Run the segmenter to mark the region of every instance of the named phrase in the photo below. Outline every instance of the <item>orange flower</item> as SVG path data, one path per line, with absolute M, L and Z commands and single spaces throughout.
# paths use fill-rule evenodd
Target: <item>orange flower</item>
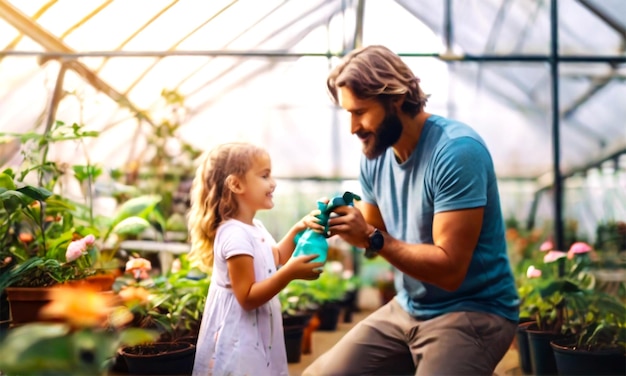
M 119 297 L 126 303 L 137 304 L 141 304 L 147 302 L 150 294 L 146 288 L 140 287 L 131 286 L 127 286 L 121 289 L 118 293 Z
M 33 241 L 34 239 L 33 235 L 31 233 L 25 232 L 23 232 L 18 235 L 19 242 L 20 241 L 27 244 Z
M 78 327 L 96 327 L 106 324 L 108 316 L 112 309 L 115 297 L 113 294 L 107 294 L 83 287 L 73 287 L 62 286 L 51 288 L 48 296 L 52 301 L 42 308 L 39 313 L 41 318 L 66 321 L 73 326 Z

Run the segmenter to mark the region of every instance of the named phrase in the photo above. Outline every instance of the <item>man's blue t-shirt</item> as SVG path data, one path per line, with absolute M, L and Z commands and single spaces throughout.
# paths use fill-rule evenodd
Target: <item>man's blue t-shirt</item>
M 493 313 L 514 321 L 519 319 L 519 300 L 507 253 L 504 222 L 501 210 L 494 167 L 488 149 L 479 135 L 471 128 L 465 124 L 432 114 L 426 121 L 417 146 L 407 160 L 401 164 L 397 162 L 392 148 L 388 148 L 380 157 L 372 160 L 362 157 L 360 179 L 364 201 L 378 206 L 388 233 L 395 238 L 410 243 L 433 244 L 432 227 L 434 214 L 439 212 L 484 207 L 483 226 L 465 280 L 456 291 L 449 292 L 427 283 L 416 280 L 396 270 L 397 301 L 414 317 L 425 319 L 454 311 L 479 311 Z

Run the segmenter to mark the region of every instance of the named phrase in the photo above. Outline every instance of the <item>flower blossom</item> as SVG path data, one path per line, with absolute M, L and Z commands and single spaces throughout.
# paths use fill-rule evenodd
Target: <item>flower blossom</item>
M 86 253 L 88 247 L 94 243 L 95 239 L 94 235 L 90 234 L 85 237 L 71 242 L 68 246 L 66 253 L 66 259 L 68 263 L 77 259 L 82 255 Z
M 142 304 L 148 301 L 150 293 L 146 288 L 140 287 L 130 286 L 126 286 L 119 291 L 118 295 L 122 300 L 125 303 L 133 305 L 134 304 Z
M 106 295 L 92 289 L 86 288 L 66 287 L 55 287 L 50 289 L 48 295 L 52 302 L 41 308 L 39 314 L 41 318 L 67 321 L 75 327 L 95 327 L 102 326 L 106 321 L 113 307 L 113 296 Z
M 148 271 L 151 270 L 151 264 L 149 260 L 142 258 L 133 258 L 132 256 L 126 264 L 125 271 L 128 273 L 132 273 L 135 279 L 145 279 L 149 277 Z
M 529 279 L 542 277 L 541 276 L 542 274 L 542 271 L 541 270 L 536 268 L 532 265 L 528 267 L 526 274 Z
M 27 244 L 33 241 L 34 239 L 33 235 L 31 233 L 25 232 L 21 232 L 23 233 L 19 233 L 18 238 L 20 242 Z
M 554 248 L 552 241 L 548 240 L 544 242 L 543 242 L 540 247 L 539 250 L 543 252 L 547 252 L 553 250 Z
M 567 256 L 567 253 L 565 252 L 560 251 L 556 250 L 551 250 L 545 255 L 543 259 L 544 263 L 550 263 L 554 262 L 559 259 Z
M 577 242 L 573 243 L 569 250 L 567 254 L 568 259 L 573 259 L 575 255 L 579 254 L 583 254 L 588 253 L 593 251 L 592 247 L 588 244 L 584 242 Z

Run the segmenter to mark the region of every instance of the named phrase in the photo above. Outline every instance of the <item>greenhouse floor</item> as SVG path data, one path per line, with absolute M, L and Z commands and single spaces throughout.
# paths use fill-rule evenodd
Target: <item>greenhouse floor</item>
M 376 305 L 379 302 L 378 291 L 370 288 L 361 288 L 358 299 L 360 311 L 353 314 L 351 323 L 344 323 L 341 319 L 335 331 L 314 331 L 312 335 L 312 350 L 311 354 L 305 354 L 301 355 L 300 363 L 289 363 L 289 372 L 290 376 L 300 376 L 306 367 L 314 360 L 328 349 L 335 343 L 353 326 L 377 308 Z M 512 376 L 523 375 L 523 373 L 519 367 L 518 351 L 512 346 L 497 367 L 493 375 L 502 376 L 508 375 Z

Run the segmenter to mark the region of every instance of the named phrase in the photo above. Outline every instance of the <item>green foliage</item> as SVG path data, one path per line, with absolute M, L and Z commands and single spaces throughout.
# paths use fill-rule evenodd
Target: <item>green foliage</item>
M 327 302 L 337 302 L 343 300 L 346 296 L 347 292 L 356 290 L 360 284 L 359 279 L 356 275 L 349 278 L 344 278 L 340 272 L 333 270 L 333 262 L 327 262 L 324 267 L 324 270 L 318 279 L 313 281 L 297 280 L 293 280 L 279 293 L 279 297 L 283 314 L 293 315 L 299 312 L 312 311 Z
M 570 258 L 562 258 L 552 263 L 541 266 L 542 274 L 540 278 L 528 278 L 519 285 L 518 290 L 521 300 L 520 316 L 534 319 L 540 330 L 549 331 L 573 337 L 576 341 L 577 347 L 589 350 L 620 347 L 626 352 L 626 307 L 623 301 L 617 296 L 608 294 L 598 289 L 595 276 L 590 268 L 593 264 L 587 253 L 574 255 Z M 560 277 L 558 271 L 559 262 L 564 263 L 566 273 Z
M 2 259 L 0 279 L 0 292 L 9 286 L 23 287 L 46 286 L 74 279 L 80 279 L 95 273 L 90 267 L 97 256 L 84 256 L 72 263 L 65 262 L 65 251 L 79 230 L 75 227 L 73 213 L 74 207 L 71 202 L 41 187 L 28 186 L 12 189 L 18 185 L 13 181 L 14 175 L 11 170 L 5 170 L 0 175 L 0 180 L 5 183 L 0 189 L 0 261 Z M 10 180 L 14 184 L 7 184 Z
M 156 340 L 156 333 L 135 328 L 116 330 L 97 328 L 83 328 L 79 330 L 74 330 L 66 323 L 31 323 L 11 329 L 0 344 L 0 368 L 5 375 L 95 375 L 102 374 L 107 370 L 115 355 L 117 349 L 121 346 L 150 342 Z
M 308 281 L 300 280 L 293 280 L 282 290 L 278 294 L 281 305 L 281 310 L 283 315 L 295 315 L 302 312 L 310 312 L 316 310 L 319 306 L 319 300 L 309 285 Z
M 137 286 L 146 288 L 150 294 L 147 304 L 134 307 L 133 312 L 135 316 L 134 326 L 145 328 L 152 328 L 158 330 L 161 335 L 162 339 L 174 339 L 190 335 L 197 335 L 207 297 L 210 284 L 210 276 L 191 267 L 184 254 L 179 259 L 181 263 L 181 270 L 141 281 L 137 281 L 127 276 L 118 277 L 114 286 L 114 291 L 118 291 L 126 286 Z

